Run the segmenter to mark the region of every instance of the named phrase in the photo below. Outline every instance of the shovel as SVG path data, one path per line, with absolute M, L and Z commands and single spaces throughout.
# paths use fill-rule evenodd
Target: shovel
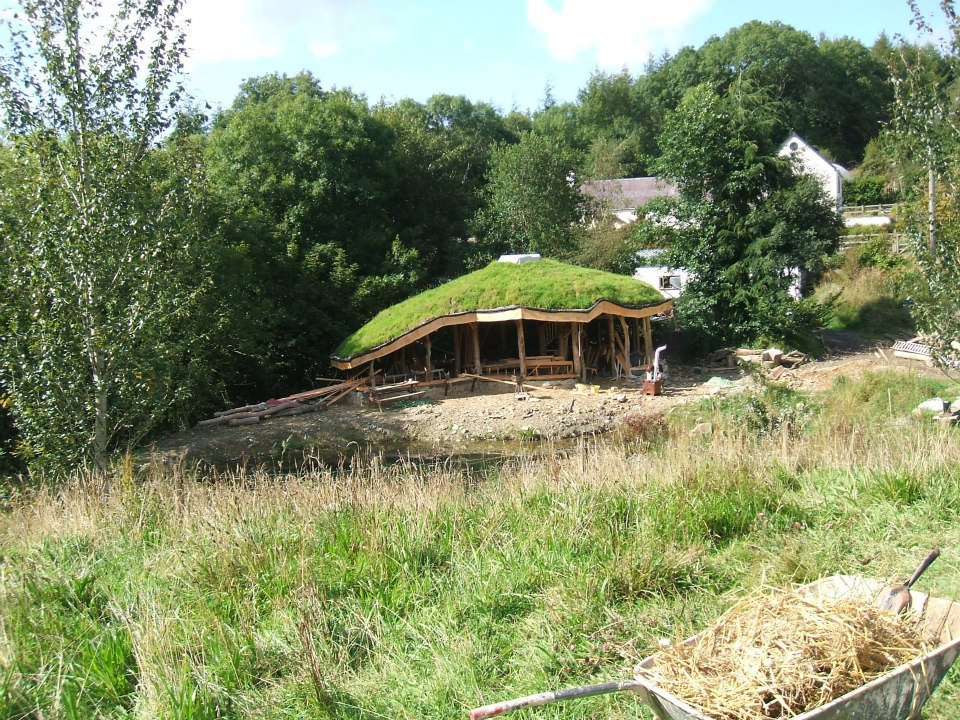
M 905 584 L 888 587 L 881 593 L 876 603 L 878 608 L 896 614 L 901 614 L 909 610 L 911 606 L 911 598 L 910 589 L 927 568 L 940 556 L 940 550 L 935 547 L 924 559 L 910 578 Z

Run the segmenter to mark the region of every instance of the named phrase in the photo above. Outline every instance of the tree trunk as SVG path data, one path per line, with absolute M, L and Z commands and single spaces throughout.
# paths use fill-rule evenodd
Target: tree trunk
M 929 227 L 928 250 L 933 260 L 936 256 L 937 246 L 936 230 L 937 216 L 936 200 L 937 184 L 936 173 L 933 162 L 932 157 L 928 161 L 928 216 Z
M 526 361 L 525 338 L 524 333 L 523 320 L 516 320 L 518 350 L 520 369 L 519 371 L 521 380 L 526 377 Z
M 481 369 L 479 338 L 479 323 L 471 323 L 470 327 L 471 331 L 472 350 L 474 371 L 478 375 L 482 374 Z
M 94 386 L 94 434 L 92 452 L 95 463 L 102 469 L 106 469 L 109 440 L 108 422 L 109 408 L 108 395 L 105 380 L 106 367 L 101 350 L 93 349 L 90 354 L 93 388 Z

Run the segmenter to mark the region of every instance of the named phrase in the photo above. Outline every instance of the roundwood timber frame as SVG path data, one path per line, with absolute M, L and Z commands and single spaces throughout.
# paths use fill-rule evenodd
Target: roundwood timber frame
M 331 357 L 332 364 L 342 370 L 357 368 L 397 351 L 443 328 L 470 324 L 474 354 L 478 352 L 476 331 L 478 323 L 498 323 L 528 320 L 547 322 L 569 322 L 579 324 L 589 323 L 604 314 L 622 317 L 644 319 L 643 330 L 648 333 L 650 317 L 672 311 L 673 301 L 668 299 L 659 303 L 638 307 L 629 307 L 607 300 L 599 300 L 592 307 L 581 310 L 548 310 L 523 307 L 513 307 L 457 313 L 435 318 L 375 348 L 349 358 Z

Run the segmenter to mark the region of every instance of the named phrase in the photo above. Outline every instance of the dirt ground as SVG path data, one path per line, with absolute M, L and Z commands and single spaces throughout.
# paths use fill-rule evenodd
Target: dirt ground
M 746 368 L 674 367 L 668 375 L 662 397 L 643 397 L 638 384 L 601 380 L 590 386 L 576 386 L 573 381 L 525 383 L 526 397 L 517 397 L 509 386 L 480 382 L 472 393 L 468 382 L 450 387 L 445 397 L 443 387 L 432 388 L 426 398 L 400 406 L 384 406 L 383 411 L 361 402 L 342 402 L 321 412 L 285 418 L 274 418 L 253 426 L 197 428 L 171 436 L 155 444 L 146 454 L 151 461 L 230 465 L 266 462 L 282 457 L 309 457 L 329 463 L 370 446 L 387 451 L 452 454 L 488 445 L 535 438 L 559 440 L 612 432 L 630 414 L 667 413 L 672 407 L 715 394 L 735 392 L 753 382 Z M 891 351 L 838 342 L 832 355 L 783 373 L 779 381 L 799 390 L 816 392 L 827 389 L 839 374 L 855 378 L 868 371 L 889 368 L 936 374 L 941 372 L 916 362 L 894 358 Z

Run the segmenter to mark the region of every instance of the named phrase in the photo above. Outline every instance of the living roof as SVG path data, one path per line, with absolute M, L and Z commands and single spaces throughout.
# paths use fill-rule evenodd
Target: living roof
M 453 314 L 519 307 L 542 310 L 587 310 L 603 299 L 622 306 L 636 308 L 664 302 L 662 294 L 648 284 L 630 277 L 571 265 L 547 259 L 537 261 L 518 264 L 495 261 L 483 268 L 416 295 L 384 310 L 342 342 L 333 353 L 335 358 L 345 360 L 370 351 L 434 319 Z

